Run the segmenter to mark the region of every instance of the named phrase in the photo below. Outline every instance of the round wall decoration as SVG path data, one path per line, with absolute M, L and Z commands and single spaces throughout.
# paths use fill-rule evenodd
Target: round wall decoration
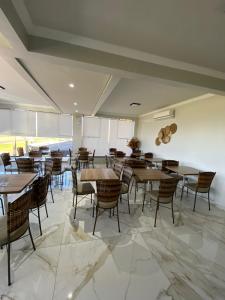
M 172 123 L 172 124 L 160 129 L 158 136 L 155 141 L 155 143 L 158 147 L 161 143 L 165 144 L 168 144 L 171 140 L 173 134 L 176 133 L 177 129 L 177 125 L 176 123 Z

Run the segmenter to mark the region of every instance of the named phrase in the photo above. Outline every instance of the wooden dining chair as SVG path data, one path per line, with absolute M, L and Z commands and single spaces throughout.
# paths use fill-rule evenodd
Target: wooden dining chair
M 93 151 L 93 153 L 91 157 L 89 157 L 89 163 L 91 163 L 93 168 L 94 168 L 95 152 L 95 148 Z
M 47 203 L 46 205 L 47 199 L 48 190 L 49 184 L 50 176 L 51 175 L 47 174 L 43 177 L 40 177 L 34 181 L 31 187 L 32 192 L 31 197 L 29 208 L 33 213 L 33 210 L 37 210 L 38 216 L 37 214 L 38 219 L 40 234 L 41 235 L 42 235 L 42 231 L 40 213 L 40 209 L 41 207 L 45 207 L 46 215 L 48 218 Z
M 11 285 L 11 270 L 10 266 L 11 254 L 11 243 L 20 239 L 28 230 L 31 241 L 34 250 L 36 250 L 33 240 L 32 234 L 30 229 L 29 218 L 29 207 L 31 199 L 31 191 L 29 190 L 13 202 L 8 204 L 8 208 L 7 215 L 0 217 L 0 245 L 1 247 L 5 245 L 7 246 L 8 266 L 8 285 Z
M 126 154 L 122 151 L 115 151 L 115 157 L 121 158 L 125 157 Z
M 115 155 L 115 153 L 117 150 L 117 148 L 109 148 L 109 154 L 111 155 Z
M 121 182 L 118 180 L 106 180 L 102 181 L 97 181 L 96 184 L 97 188 L 97 192 L 96 197 L 93 202 L 93 216 L 94 214 L 94 208 L 96 209 L 94 226 L 93 229 L 93 234 L 94 236 L 98 215 L 100 209 L 104 210 L 109 209 L 110 210 L 116 208 L 117 212 L 118 231 L 120 232 L 119 214 L 118 205 L 118 200 L 120 196 L 121 188 Z
M 42 152 L 38 150 L 31 150 L 31 152 L 30 150 L 28 154 L 29 156 L 30 157 L 34 158 L 37 157 L 42 157 Z
M 44 169 L 44 175 L 49 175 L 49 187 L 52 199 L 53 204 L 54 202 L 54 200 L 52 186 L 52 180 L 53 166 L 53 162 L 51 158 L 47 158 L 45 162 Z
M 91 183 L 87 182 L 84 183 L 78 182 L 77 175 L 77 168 L 73 168 L 72 166 L 72 170 L 73 188 L 73 206 L 75 206 L 74 215 L 74 220 L 76 217 L 77 206 L 78 200 L 78 196 L 82 196 L 82 199 L 87 198 L 88 195 L 91 195 L 91 204 L 92 202 L 92 194 L 96 193 L 95 192 L 95 190 L 93 187 Z M 75 199 L 75 204 L 74 202 Z
M 129 193 L 131 186 L 131 184 L 133 176 L 133 172 L 132 168 L 126 166 L 126 167 L 123 168 L 121 181 L 122 183 L 120 195 L 120 199 L 122 200 L 122 195 L 127 194 L 128 209 L 129 215 L 130 213 L 130 201 L 129 203 L 130 198 Z
M 85 147 L 79 147 L 78 150 L 79 152 L 86 151 L 87 151 L 87 148 Z
M 64 178 L 64 174 L 65 170 L 63 169 L 62 162 L 62 158 L 56 157 L 52 157 L 51 159 L 53 163 L 52 176 L 52 178 L 50 179 L 56 178 L 56 182 L 57 182 L 60 187 L 61 185 L 61 191 L 63 188 Z
M 81 151 L 80 153 L 79 151 L 78 160 L 79 169 L 83 167 L 84 168 L 88 168 L 89 166 L 89 152 L 87 151 Z
M 17 166 L 18 170 L 18 173 L 38 173 L 39 171 L 39 167 L 35 166 L 34 162 L 34 158 L 17 158 L 16 161 Z
M 56 158 L 62 158 L 63 156 L 63 152 L 58 150 L 54 150 L 50 152 L 50 156 Z
M 162 206 L 168 208 L 170 208 L 163 205 L 171 204 L 172 217 L 173 223 L 174 225 L 174 219 L 173 200 L 174 196 L 177 186 L 179 180 L 176 178 L 169 178 L 171 179 L 161 180 L 160 182 L 159 189 L 157 190 L 152 190 L 149 192 L 150 198 L 150 204 L 152 200 L 156 202 L 156 207 L 155 216 L 154 227 L 156 227 L 157 214 L 159 209 L 160 204 Z M 142 211 L 144 211 L 145 197 L 143 199 Z
M 113 167 L 113 170 L 119 179 L 121 179 L 121 176 L 123 168 L 123 164 L 118 162 L 116 162 Z
M 181 197 L 181 201 L 183 196 L 183 191 L 186 186 L 187 190 L 191 189 L 194 193 L 194 202 L 193 211 L 195 211 L 196 202 L 198 193 L 203 194 L 207 194 L 209 211 L 211 209 L 210 204 L 210 191 L 212 182 L 216 174 L 216 172 L 200 172 L 198 176 L 198 178 L 197 182 L 189 183 L 184 184 L 182 188 Z
M 18 171 L 16 167 L 13 166 L 11 162 L 11 158 L 9 153 L 2 153 L 1 156 L 2 161 L 4 168 L 5 173 L 9 172 L 11 173 L 16 172 Z
M 24 156 L 24 151 L 23 147 L 17 147 L 17 150 L 18 156 Z

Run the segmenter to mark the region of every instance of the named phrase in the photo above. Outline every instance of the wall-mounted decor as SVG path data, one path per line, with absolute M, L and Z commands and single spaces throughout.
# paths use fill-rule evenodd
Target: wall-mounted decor
M 171 140 L 172 135 L 176 133 L 177 129 L 177 124 L 174 123 L 170 125 L 160 129 L 159 134 L 158 132 L 158 136 L 155 141 L 155 144 L 158 146 L 162 143 L 166 144 L 170 142 Z

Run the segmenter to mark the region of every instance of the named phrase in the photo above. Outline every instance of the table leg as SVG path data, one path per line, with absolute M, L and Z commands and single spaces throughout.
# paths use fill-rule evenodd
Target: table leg
M 185 225 L 184 224 L 182 217 L 182 200 L 180 196 L 179 211 L 178 216 L 176 220 L 175 226 Z M 185 183 L 185 177 L 183 177 L 183 178 L 182 191 Z
M 8 208 L 8 195 L 7 194 L 3 194 L 4 205 L 5 213 L 6 214 L 7 214 Z

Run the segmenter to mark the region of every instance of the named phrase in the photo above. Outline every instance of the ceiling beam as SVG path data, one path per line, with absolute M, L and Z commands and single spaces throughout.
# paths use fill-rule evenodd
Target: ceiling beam
M 104 88 L 94 109 L 92 113 L 92 116 L 95 116 L 97 114 L 101 107 L 107 99 L 112 92 L 115 87 L 116 87 L 120 80 L 120 78 L 115 76 L 110 75 L 108 80 Z

